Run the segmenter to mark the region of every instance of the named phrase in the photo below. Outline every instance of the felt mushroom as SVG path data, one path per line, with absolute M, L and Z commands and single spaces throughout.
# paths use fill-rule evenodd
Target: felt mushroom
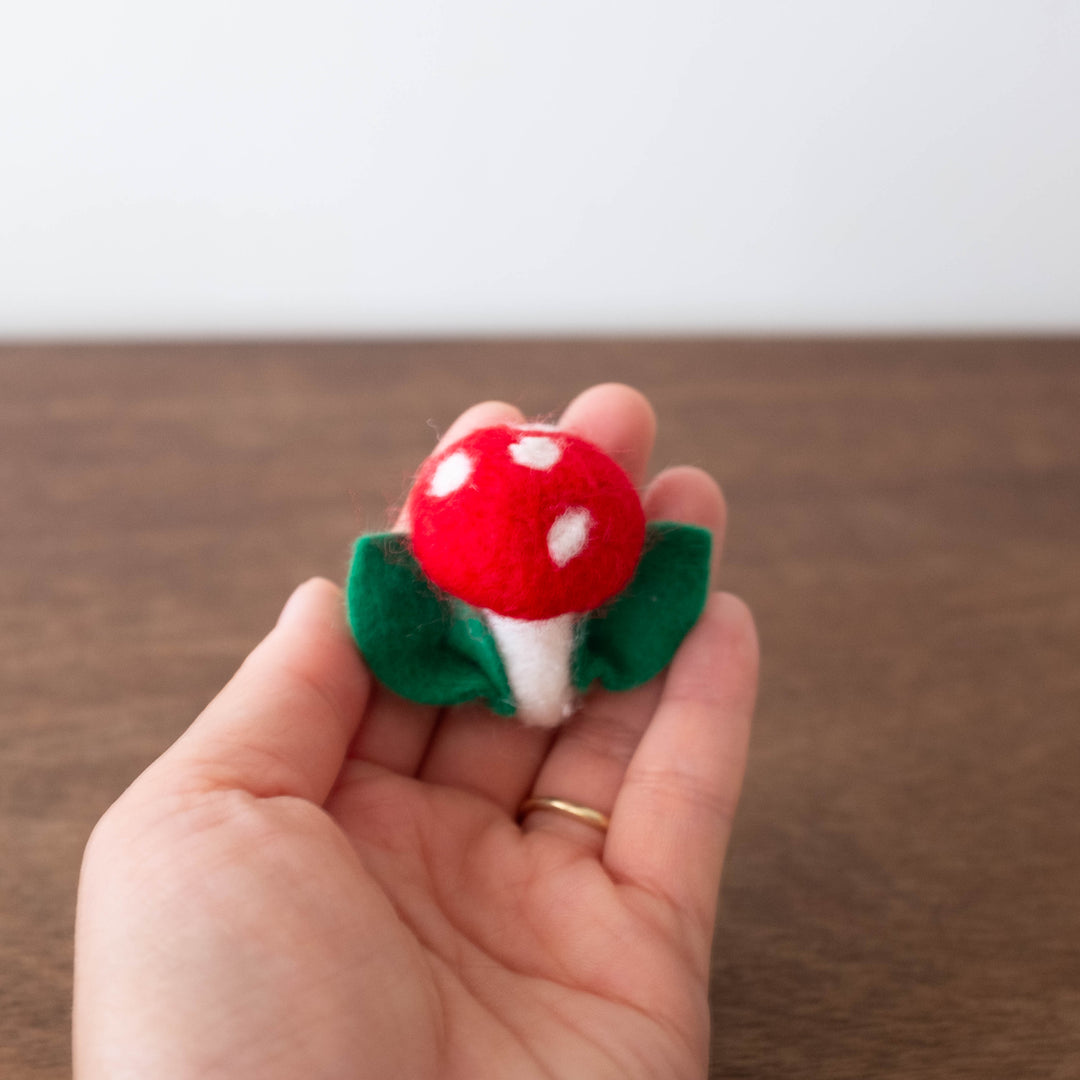
M 582 438 L 543 425 L 505 426 L 479 429 L 427 461 L 419 472 L 409 503 L 412 551 L 424 574 L 443 591 L 481 610 L 497 646 L 520 717 L 527 724 L 553 727 L 573 711 L 572 663 L 576 625 L 583 614 L 596 609 L 624 589 L 636 570 L 645 538 L 645 521 L 640 499 L 629 477 L 610 457 Z
M 711 536 L 707 529 L 672 521 L 645 522 L 640 500 L 630 479 L 612 459 L 583 439 L 543 424 L 480 429 L 438 452 L 420 467 L 409 501 L 410 532 L 373 533 L 357 538 L 346 585 L 347 616 L 353 637 L 372 672 L 386 688 L 412 701 L 442 707 L 482 700 L 494 713 L 552 727 L 572 712 L 575 693 L 585 694 L 595 683 L 615 692 L 641 685 L 662 671 L 701 613 L 709 584 Z

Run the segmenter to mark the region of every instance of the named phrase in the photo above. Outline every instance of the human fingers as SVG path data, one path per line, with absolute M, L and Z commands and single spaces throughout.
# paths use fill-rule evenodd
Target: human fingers
M 294 795 L 321 805 L 329 793 L 368 699 L 372 679 L 348 632 L 341 590 L 331 582 L 315 578 L 298 587 L 287 602 L 274 629 L 247 658 L 234 676 L 179 740 L 153 767 L 154 775 L 168 777 L 186 787 L 245 790 L 256 796 Z
M 720 487 L 710 474 L 699 468 L 690 466 L 677 466 L 665 470 L 658 474 L 649 486 L 644 499 L 647 518 L 652 521 L 674 521 L 701 525 L 711 530 L 713 538 L 710 565 L 710 579 L 715 580 L 719 570 L 726 533 L 727 512 L 726 501 Z
M 466 705 L 447 711 L 437 729 L 420 770 L 421 777 L 432 782 L 459 787 L 482 794 L 513 813 L 531 785 L 554 737 L 550 731 L 520 727 L 518 723 L 493 717 L 479 705 Z M 558 426 L 588 440 L 617 460 L 637 484 L 641 481 L 655 440 L 656 420 L 651 405 L 640 392 L 620 384 L 606 384 L 584 391 L 566 407 Z
M 701 931 L 704 943 L 710 940 L 723 861 L 745 769 L 750 726 L 757 686 L 758 644 L 752 616 L 744 603 L 730 594 L 716 593 L 709 600 L 704 615 L 680 649 L 670 669 L 656 714 L 632 757 L 614 806 L 603 854 L 604 864 L 617 881 L 632 884 L 669 901 Z
M 637 485 L 642 485 L 655 440 L 657 422 L 654 410 L 646 397 L 634 388 L 618 383 L 608 383 L 594 386 L 584 391 L 571 401 L 561 415 L 558 426 L 597 445 L 617 461 Z
M 347 757 L 375 764 L 403 775 L 414 775 L 425 751 L 438 717 L 439 708 L 412 701 L 402 697 L 376 681 L 373 688 L 368 707 L 347 752 Z
M 663 682 L 661 677 L 631 691 L 616 693 L 598 690 L 589 695 L 580 714 L 559 729 L 530 792 L 535 797 L 561 798 L 610 815 L 631 759 L 657 708 Z M 709 475 L 700 470 L 680 467 L 660 473 L 645 495 L 644 505 L 649 520 L 675 520 L 704 527 L 713 532 L 715 549 L 722 546 L 725 512 L 721 491 Z M 603 845 L 603 834 L 565 815 L 540 809 L 529 814 L 522 824 L 525 830 L 542 829 L 559 832 L 598 852 Z

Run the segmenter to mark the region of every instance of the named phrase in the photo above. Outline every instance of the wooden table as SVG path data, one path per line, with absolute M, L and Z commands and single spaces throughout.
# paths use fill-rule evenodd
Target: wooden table
M 342 579 L 352 536 L 384 525 L 413 468 L 462 406 L 492 395 L 550 415 L 589 382 L 620 378 L 650 393 L 661 417 L 656 467 L 684 461 L 710 468 L 725 484 L 732 515 L 724 584 L 750 600 L 761 624 L 764 682 L 747 784 L 726 878 L 714 968 L 714 1076 L 759 1078 L 1080 1077 L 1080 341 L 749 341 L 6 347 L 0 355 L 0 1075 L 16 1080 L 67 1075 L 72 917 L 79 855 L 92 823 L 131 778 L 181 731 L 268 627 L 292 585 L 315 572 Z

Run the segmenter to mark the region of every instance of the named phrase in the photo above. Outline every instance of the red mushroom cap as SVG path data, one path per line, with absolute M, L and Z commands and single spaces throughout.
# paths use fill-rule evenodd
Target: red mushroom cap
M 582 438 L 550 428 L 501 426 L 477 430 L 423 463 L 410 498 L 413 551 L 422 569 L 437 586 L 466 602 L 507 617 L 536 620 L 595 609 L 624 588 L 634 574 L 644 542 L 645 522 L 640 500 L 630 478 L 610 457 Z

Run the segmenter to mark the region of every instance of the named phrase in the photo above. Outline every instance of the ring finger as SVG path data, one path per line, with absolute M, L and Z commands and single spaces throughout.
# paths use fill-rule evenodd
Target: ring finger
M 588 697 L 580 715 L 561 727 L 535 780 L 530 797 L 559 799 L 610 815 L 631 758 L 656 709 L 663 684 L 663 674 L 628 692 L 595 691 Z M 714 560 L 719 556 L 726 513 L 721 492 L 713 480 L 699 469 L 679 468 L 660 473 L 644 497 L 645 510 L 649 520 L 676 520 L 709 528 L 714 534 Z M 557 832 L 599 852 L 603 845 L 603 831 L 566 813 L 544 807 L 529 810 L 522 822 L 524 832 L 540 829 Z

